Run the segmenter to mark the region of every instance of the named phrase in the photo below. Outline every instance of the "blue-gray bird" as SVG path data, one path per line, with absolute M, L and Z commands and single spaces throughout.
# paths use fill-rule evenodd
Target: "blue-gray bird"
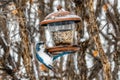
M 44 43 L 42 42 L 38 43 L 36 45 L 36 57 L 38 60 L 40 62 L 46 66 L 48 68 L 53 71 L 55 70 L 55 69 L 52 64 L 53 64 L 54 61 L 60 57 L 65 56 L 63 55 L 74 53 L 70 51 L 69 51 L 58 53 L 60 54 L 53 56 L 49 56 L 51 55 L 47 52 L 45 52 L 45 50 Z

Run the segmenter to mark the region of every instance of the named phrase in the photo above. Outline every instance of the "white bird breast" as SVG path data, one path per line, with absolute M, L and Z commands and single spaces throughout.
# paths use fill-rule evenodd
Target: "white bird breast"
M 52 57 L 51 57 L 44 52 L 39 51 L 38 54 L 43 60 L 45 64 L 50 65 L 52 65 Z

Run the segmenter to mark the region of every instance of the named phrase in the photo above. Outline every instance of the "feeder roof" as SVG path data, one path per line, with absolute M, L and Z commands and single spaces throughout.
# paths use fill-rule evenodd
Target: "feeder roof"
M 72 21 L 76 22 L 80 22 L 81 18 L 79 16 L 72 14 L 68 11 L 66 11 L 61 8 L 62 9 L 56 9 L 59 11 L 55 12 L 54 12 L 45 17 L 45 19 L 41 22 L 40 23 L 41 26 L 46 26 L 47 24 L 59 22 Z

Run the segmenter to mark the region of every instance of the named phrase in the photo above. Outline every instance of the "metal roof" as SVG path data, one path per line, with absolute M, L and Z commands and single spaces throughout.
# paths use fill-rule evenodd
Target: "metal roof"
M 72 14 L 68 11 L 66 11 L 61 8 L 56 10 L 59 10 L 57 12 L 53 12 L 51 13 L 47 16 L 46 16 L 44 20 L 40 22 L 41 27 L 42 26 L 46 26 L 47 24 L 59 22 L 69 21 L 80 22 L 81 18 L 78 16 L 74 14 Z

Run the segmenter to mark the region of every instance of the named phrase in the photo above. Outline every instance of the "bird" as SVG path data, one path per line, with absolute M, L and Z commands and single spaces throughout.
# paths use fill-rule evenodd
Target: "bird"
M 67 54 L 69 54 L 74 53 L 72 51 L 68 51 L 60 52 L 59 54 L 52 56 L 51 56 L 49 52 L 45 51 L 44 42 L 40 42 L 36 44 L 36 56 L 37 60 L 47 67 L 49 69 L 53 71 L 55 71 L 55 68 L 53 66 L 53 62 L 59 58 Z

